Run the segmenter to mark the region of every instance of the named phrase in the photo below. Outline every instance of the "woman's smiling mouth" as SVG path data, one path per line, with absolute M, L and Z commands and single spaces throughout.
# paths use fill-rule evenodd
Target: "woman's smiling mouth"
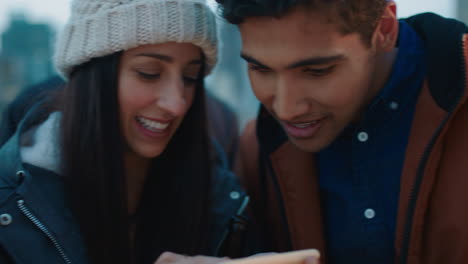
M 145 129 L 150 131 L 154 133 L 163 133 L 166 131 L 170 124 L 170 122 L 171 121 L 159 122 L 153 119 L 149 119 L 141 116 L 138 116 L 135 118 L 138 123 L 139 124 Z

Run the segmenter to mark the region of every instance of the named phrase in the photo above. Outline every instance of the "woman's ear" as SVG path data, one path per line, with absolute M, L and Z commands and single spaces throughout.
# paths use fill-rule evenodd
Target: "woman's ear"
M 399 24 L 396 13 L 396 3 L 393 1 L 389 1 L 386 6 L 379 20 L 376 28 L 373 35 L 372 40 L 373 45 L 377 51 L 390 52 L 395 48 L 396 42 L 398 38 Z

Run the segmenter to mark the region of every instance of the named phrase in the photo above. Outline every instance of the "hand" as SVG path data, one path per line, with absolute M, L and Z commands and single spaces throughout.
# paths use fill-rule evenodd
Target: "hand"
M 220 258 L 204 256 L 187 256 L 174 253 L 170 252 L 163 252 L 159 257 L 154 264 L 217 264 L 224 261 L 228 260 L 228 258 Z
M 300 250 L 288 252 L 278 253 L 273 252 L 263 253 L 258 254 L 248 257 L 237 259 L 230 260 L 222 263 L 223 264 L 319 264 L 320 253 L 314 249 L 306 249 L 304 250 Z

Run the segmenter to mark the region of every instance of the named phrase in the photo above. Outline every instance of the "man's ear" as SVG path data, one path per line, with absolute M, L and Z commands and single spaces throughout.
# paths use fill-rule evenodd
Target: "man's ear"
M 396 3 L 393 1 L 389 1 L 386 6 L 379 20 L 376 28 L 373 34 L 372 40 L 372 44 L 378 51 L 389 52 L 395 48 L 396 42 L 398 38 L 399 24 L 396 13 Z

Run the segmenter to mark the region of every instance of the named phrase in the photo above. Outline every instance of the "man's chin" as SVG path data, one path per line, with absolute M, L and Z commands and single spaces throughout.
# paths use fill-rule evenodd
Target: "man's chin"
M 289 136 L 288 137 L 290 142 L 295 146 L 302 151 L 312 153 L 320 152 L 322 150 L 328 145 L 326 142 L 320 141 L 316 139 L 310 139 L 308 138 L 300 139 Z

